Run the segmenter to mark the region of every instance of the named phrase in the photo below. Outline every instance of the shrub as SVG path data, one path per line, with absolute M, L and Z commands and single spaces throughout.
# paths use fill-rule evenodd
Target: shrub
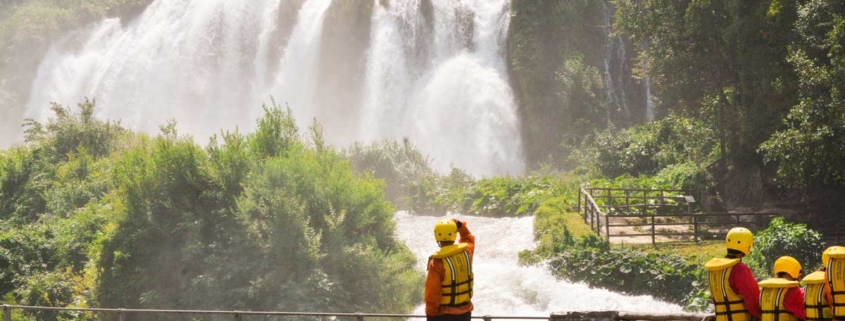
M 821 254 L 824 249 L 824 243 L 819 233 L 811 229 L 807 229 L 805 224 L 788 223 L 781 216 L 772 220 L 768 228 L 755 234 L 753 249 L 748 259 L 748 263 L 758 277 L 771 275 L 774 262 L 777 258 L 786 255 L 796 258 L 802 265 L 804 271 L 813 271 L 821 264 Z

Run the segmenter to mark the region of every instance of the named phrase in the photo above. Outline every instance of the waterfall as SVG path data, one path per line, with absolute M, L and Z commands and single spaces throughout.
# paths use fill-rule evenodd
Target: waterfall
M 449 1 L 391 1 L 389 6 L 377 6 L 373 13 L 372 41 L 367 60 L 364 103 L 362 107 L 362 138 L 369 140 L 388 138 L 410 140 L 425 154 L 434 156 L 433 166 L 441 171 L 448 171 L 450 166 L 466 169 L 475 174 L 521 174 L 524 170 L 519 134 L 519 126 L 513 94 L 507 80 L 503 53 L 504 35 L 508 26 L 509 2 L 505 0 Z
M 648 296 L 627 296 L 605 290 L 591 288 L 581 283 L 572 283 L 556 279 L 544 266 L 521 266 L 517 264 L 519 251 L 533 248 L 533 217 L 511 218 L 490 218 L 456 215 L 461 221 L 466 221 L 470 230 L 476 237 L 476 250 L 473 262 L 475 284 L 473 301 L 475 308 L 473 315 L 496 315 L 547 316 L 552 312 L 575 311 L 593 311 L 608 310 L 638 312 L 682 312 L 682 307 L 653 299 Z M 412 215 L 401 212 L 395 215 L 397 237 L 405 242 L 418 259 L 417 267 L 424 272 L 428 256 L 437 249 L 430 232 L 437 217 Z M 424 305 L 419 305 L 414 314 L 424 314 Z
M 292 6 L 280 0 L 264 1 L 190 0 L 156 0 L 131 23 L 109 18 L 77 31 L 53 45 L 39 67 L 24 116 L 44 122 L 50 115 L 50 101 L 73 107 L 86 96 L 97 100 L 96 118 L 119 119 L 125 127 L 155 134 L 169 119 L 177 120 L 179 130 L 201 140 L 222 130 L 251 131 L 262 107 L 272 95 L 278 103 L 289 105 L 300 127 L 309 126 L 313 117 L 322 122 L 327 142 L 343 143 L 389 139 L 410 141 L 432 160 L 433 167 L 444 173 L 454 166 L 476 175 L 519 175 L 524 171 L 518 119 L 513 94 L 507 79 L 503 48 L 510 17 L 509 0 L 472 0 L 450 1 L 412 0 L 374 1 L 365 61 L 343 61 L 347 64 L 364 63 L 359 81 L 350 81 L 347 87 L 360 89 L 362 98 L 346 102 L 343 110 L 321 110 L 316 95 L 340 95 L 321 91 L 331 70 L 322 70 L 325 64 L 323 28 L 330 25 L 331 0 L 303 0 L 294 24 L 281 20 L 280 6 Z M 282 45 L 277 32 L 291 32 Z
M 626 94 L 622 71 L 627 70 L 625 65 L 627 61 L 625 49 L 625 44 L 620 35 L 612 35 L 610 31 L 612 23 L 610 10 L 606 0 L 602 2 L 604 31 L 605 35 L 603 54 L 603 80 L 607 104 L 608 105 L 607 116 L 608 121 L 618 126 L 626 126 L 631 124 L 631 115 Z
M 54 101 L 67 106 L 73 106 L 87 96 L 97 100 L 96 117 L 119 120 L 127 127 L 153 133 L 170 119 L 177 120 L 180 130 L 201 137 L 206 137 L 222 129 L 248 128 L 254 120 L 249 109 L 260 110 L 260 103 L 264 97 L 254 94 L 262 91 L 256 87 L 255 76 L 259 44 L 266 44 L 270 26 L 262 16 L 278 7 L 280 1 L 172 0 L 154 2 L 132 23 L 124 24 L 118 19 L 104 20 L 53 46 L 40 65 L 26 110 L 26 116 L 42 121 L 49 116 L 47 103 Z
M 646 93 L 646 113 L 645 117 L 646 121 L 651 122 L 655 120 L 654 102 L 651 95 L 650 84 L 650 79 L 647 72 L 646 72 L 643 78 L 643 81 Z M 645 51 L 648 46 L 648 40 L 645 40 L 640 44 L 641 50 Z M 647 61 L 644 69 L 648 71 Z

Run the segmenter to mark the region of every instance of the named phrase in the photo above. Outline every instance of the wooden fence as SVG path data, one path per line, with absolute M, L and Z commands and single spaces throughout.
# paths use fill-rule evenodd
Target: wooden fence
M 615 237 L 637 238 L 650 237 L 651 244 L 655 244 L 659 241 L 671 240 L 675 241 L 688 240 L 697 242 L 703 240 L 724 238 L 728 230 L 736 226 L 743 226 L 755 231 L 767 227 L 771 219 L 779 215 L 778 213 L 693 213 L 694 198 L 689 196 L 697 194 L 689 190 L 653 190 L 631 189 L 583 188 L 579 192 L 578 206 L 582 212 L 584 221 L 590 226 L 593 231 L 609 240 Z M 597 203 L 597 199 L 605 201 Z M 597 190 L 599 195 L 593 195 Z

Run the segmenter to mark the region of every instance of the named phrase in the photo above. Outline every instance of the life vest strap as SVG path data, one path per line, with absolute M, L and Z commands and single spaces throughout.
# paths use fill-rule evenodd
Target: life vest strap
M 715 304 L 722 305 L 729 305 L 733 304 L 744 303 L 744 300 L 734 300 L 736 301 L 731 301 L 715 302 Z
M 737 314 L 747 312 L 747 309 L 738 309 L 740 310 L 736 310 L 721 312 L 715 312 L 716 315 L 724 315 Z
M 455 293 L 444 293 L 441 295 L 446 296 L 451 296 L 453 297 L 463 295 L 472 292 L 472 290 L 466 290 L 468 291 L 464 291 Z
M 463 302 L 465 303 L 453 304 L 441 304 L 440 306 L 458 307 L 465 306 L 471 303 L 469 302 Z

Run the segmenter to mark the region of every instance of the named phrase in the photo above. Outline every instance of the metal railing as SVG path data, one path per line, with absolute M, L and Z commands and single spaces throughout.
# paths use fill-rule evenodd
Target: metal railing
M 695 213 L 693 214 L 651 215 L 604 216 L 604 223 L 606 228 L 605 235 L 609 239 L 613 237 L 631 237 L 650 236 L 652 245 L 657 243 L 656 238 L 659 236 L 673 238 L 691 238 L 695 243 L 703 239 L 723 239 L 731 227 L 742 226 L 757 231 L 766 228 L 773 217 L 781 216 L 779 213 Z M 646 228 L 640 233 L 613 233 L 613 228 L 623 228 L 632 227 L 636 229 Z M 625 219 L 626 223 L 614 223 L 610 219 Z M 673 227 L 687 227 L 686 231 L 679 231 L 671 229 Z M 626 222 L 629 220 L 639 220 L 640 223 Z
M 244 316 L 275 316 L 282 317 L 287 316 L 310 317 L 318 318 L 321 317 L 344 318 L 354 319 L 357 321 L 363 321 L 367 318 L 399 318 L 403 319 L 418 318 L 426 318 L 426 315 L 400 314 L 358 313 L 335 313 L 313 312 L 290 312 L 268 311 L 234 311 L 212 310 L 177 310 L 104 308 L 76 308 L 32 306 L 2 305 L 4 321 L 11 321 L 12 309 L 43 311 L 89 312 L 97 313 L 116 314 L 119 321 L 124 321 L 127 314 L 173 314 L 225 316 L 229 316 L 236 321 L 242 321 Z M 548 316 L 507 316 L 485 315 L 483 316 L 472 316 L 473 319 L 480 319 L 485 321 L 500 320 L 549 320 Z
M 44 311 L 60 311 L 109 313 L 118 315 L 118 320 L 123 321 L 126 315 L 132 313 L 167 314 L 194 314 L 223 316 L 227 315 L 238 321 L 242 321 L 244 316 L 287 316 L 310 317 L 355 318 L 356 321 L 363 321 L 367 318 L 426 318 L 426 315 L 398 314 L 356 313 L 291 312 L 261 311 L 233 311 L 211 310 L 174 310 L 140 309 L 78 308 L 2 305 L 3 315 L 3 321 L 12 321 L 12 309 Z M 492 315 L 472 316 L 472 319 L 480 319 L 485 321 L 498 320 L 538 320 L 561 321 L 581 321 L 585 320 L 606 321 L 708 321 L 714 320 L 714 315 L 699 313 L 658 313 L 614 311 L 572 311 L 552 313 L 548 316 L 496 316 Z
M 772 218 L 781 215 L 777 213 L 757 213 L 753 212 L 743 213 L 731 212 L 709 213 L 693 213 L 690 202 L 694 202 L 694 198 L 687 201 L 686 197 L 697 194 L 694 190 L 674 189 L 655 189 L 579 188 L 578 209 L 582 211 L 584 222 L 598 235 L 608 240 L 612 238 L 641 237 L 650 237 L 652 245 L 658 243 L 657 237 L 663 237 L 670 241 L 684 240 L 688 238 L 696 242 L 703 239 L 724 237 L 728 229 L 735 226 L 744 226 L 755 231 L 766 227 Z M 640 208 L 639 215 L 630 209 Z

